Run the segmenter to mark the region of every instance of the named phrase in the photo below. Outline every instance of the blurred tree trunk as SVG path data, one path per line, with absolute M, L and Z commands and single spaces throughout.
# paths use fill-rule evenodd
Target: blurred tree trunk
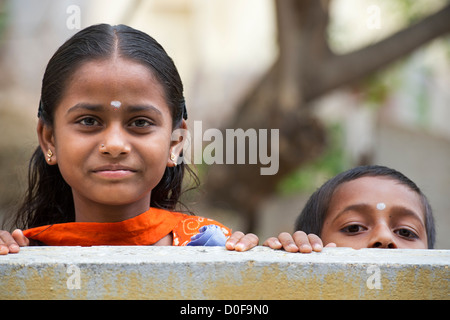
M 450 31 L 450 6 L 395 34 L 375 44 L 344 55 L 334 55 L 327 44 L 327 31 L 330 0 L 277 0 L 276 5 L 279 51 L 278 59 L 267 73 L 243 101 L 231 122 L 225 128 L 260 129 L 276 128 L 280 130 L 279 152 L 279 172 L 274 175 L 260 175 L 260 165 L 223 164 L 210 166 L 205 182 L 209 202 L 216 206 L 224 206 L 238 211 L 247 216 L 247 231 L 251 232 L 255 226 L 255 215 L 262 201 L 274 193 L 276 187 L 280 180 L 306 162 L 312 160 L 320 154 L 326 145 L 326 134 L 322 125 L 313 115 L 308 103 L 312 100 L 338 87 L 355 83 L 393 61 L 406 55 L 423 44 Z

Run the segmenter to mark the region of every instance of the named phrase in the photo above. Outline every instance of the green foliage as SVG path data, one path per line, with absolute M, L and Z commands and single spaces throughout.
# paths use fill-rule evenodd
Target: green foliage
M 325 151 L 319 158 L 312 162 L 301 167 L 292 174 L 281 181 L 277 188 L 279 194 L 286 195 L 299 192 L 312 192 L 323 183 L 330 178 L 346 169 L 346 157 L 343 148 L 343 128 L 341 124 L 333 124 L 327 129 L 329 142 Z
M 6 29 L 8 21 L 8 13 L 7 15 L 8 9 L 8 2 L 3 0 L 0 0 L 0 47 L 2 44 L 3 40 L 3 36 L 4 32 Z
M 397 11 L 401 13 L 401 17 L 409 24 L 414 24 L 433 12 L 438 10 L 446 4 L 446 0 L 429 0 L 425 1 L 411 0 L 397 0 L 394 2 L 394 7 Z

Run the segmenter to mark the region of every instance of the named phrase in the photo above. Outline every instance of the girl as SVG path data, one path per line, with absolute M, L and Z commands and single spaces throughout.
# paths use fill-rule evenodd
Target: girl
M 185 170 L 193 174 L 181 159 L 184 141 L 182 136 L 172 139 L 172 133 L 177 129 L 186 129 L 187 114 L 183 94 L 183 85 L 173 61 L 153 38 L 144 33 L 124 25 L 113 26 L 102 24 L 89 27 L 79 32 L 63 44 L 49 61 L 43 78 L 37 130 L 40 147 L 35 150 L 29 165 L 29 185 L 25 200 L 16 216 L 15 225 L 20 228 L 11 233 L 0 231 L 0 254 L 19 252 L 19 247 L 33 244 L 58 245 L 201 245 L 205 244 L 224 245 L 227 237 L 226 248 L 243 252 L 257 245 L 258 241 L 256 235 L 237 232 L 232 235 L 229 229 L 214 220 L 173 212 L 180 196 Z
M 434 248 L 435 234 L 434 220 L 430 204 L 425 196 L 415 183 L 398 171 L 382 166 L 360 166 L 339 174 L 325 183 L 310 197 L 295 224 L 295 232 L 292 236 L 287 233 L 282 233 L 276 238 L 272 237 L 266 240 L 264 244 L 275 249 L 283 248 L 287 251 L 294 252 L 298 251 L 302 252 L 321 251 L 324 242 L 327 246 L 351 247 L 355 249 L 364 248 L 395 248 L 430 249 Z

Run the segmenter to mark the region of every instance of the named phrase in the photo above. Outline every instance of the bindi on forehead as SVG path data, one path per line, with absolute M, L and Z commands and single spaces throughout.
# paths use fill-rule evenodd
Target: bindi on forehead
M 386 208 L 386 204 L 382 202 L 379 203 L 378 202 L 376 206 L 377 210 L 381 210 L 380 211 L 385 209 Z
M 121 106 L 121 102 L 119 101 L 113 100 L 115 101 L 111 101 L 110 104 L 112 108 L 113 106 L 113 108 L 115 111 L 119 109 Z

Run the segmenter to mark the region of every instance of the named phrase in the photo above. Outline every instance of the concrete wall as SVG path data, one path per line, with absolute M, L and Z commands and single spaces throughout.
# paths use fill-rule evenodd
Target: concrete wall
M 406 250 L 327 248 L 321 253 L 298 254 L 275 251 L 265 247 L 258 247 L 244 253 L 226 251 L 220 247 L 25 247 L 19 253 L 0 257 L 0 299 L 449 299 L 449 276 L 450 250 Z

